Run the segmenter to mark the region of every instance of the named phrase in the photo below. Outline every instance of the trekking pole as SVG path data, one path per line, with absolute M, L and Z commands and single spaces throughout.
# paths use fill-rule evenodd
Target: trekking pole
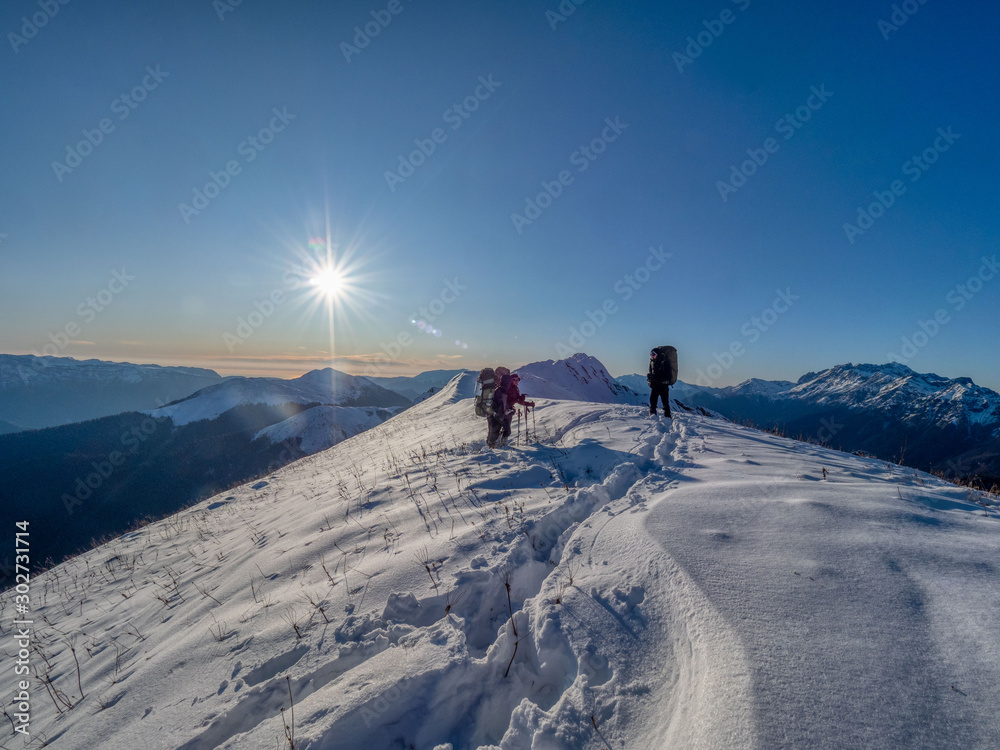
M 534 435 L 535 443 L 538 440 L 537 435 L 537 426 L 535 420 L 535 410 L 533 407 L 531 410 L 532 420 L 532 424 Z
M 521 425 L 521 411 L 519 407 L 517 410 L 518 424 L 517 445 L 520 445 Z

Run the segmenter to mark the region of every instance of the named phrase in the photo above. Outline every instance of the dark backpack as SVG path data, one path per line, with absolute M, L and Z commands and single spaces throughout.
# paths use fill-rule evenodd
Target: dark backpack
M 499 418 L 504 418 L 507 405 L 507 393 L 511 380 L 511 375 L 509 369 L 503 366 L 495 368 L 496 382 L 493 397 L 493 414 Z
M 477 382 L 474 400 L 475 410 L 476 415 L 480 417 L 488 417 L 492 415 L 493 411 L 493 402 L 496 380 L 496 374 L 493 368 L 486 367 L 480 372 Z
M 676 348 L 672 346 L 659 346 L 654 349 L 658 356 L 650 364 L 650 375 L 657 381 L 672 385 L 676 383 L 678 375 L 677 354 Z

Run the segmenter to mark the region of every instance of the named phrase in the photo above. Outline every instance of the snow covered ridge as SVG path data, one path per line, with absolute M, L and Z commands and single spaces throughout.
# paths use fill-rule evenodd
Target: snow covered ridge
M 556 361 L 550 360 L 529 364 L 516 370 L 520 378 L 520 389 L 529 399 L 540 398 L 588 401 L 598 403 L 641 403 L 648 400 L 648 396 L 641 396 L 627 386 L 615 380 L 600 361 L 584 353 L 578 353 L 569 358 Z
M 425 394 L 432 389 L 441 389 L 456 375 L 469 370 L 437 370 L 427 371 L 411 377 L 392 377 L 366 376 L 368 380 L 387 389 L 400 394 L 412 401 L 416 401 Z
M 442 391 L 378 427 L 60 565 L 31 583 L 32 655 L 31 745 L 63 750 L 106 748 L 269 750 L 287 745 L 286 730 L 300 750 L 380 749 L 699 748 L 995 748 L 1000 734 L 1000 611 L 994 553 L 1000 534 L 994 500 L 898 467 L 752 431 L 677 408 L 673 422 L 648 418 L 643 407 L 580 401 L 539 401 L 536 439 L 514 449 L 484 453 L 485 422 L 472 415 L 473 375 L 458 375 Z M 4 655 L 12 660 L 13 638 L 3 638 Z M 28 744 L 7 736 L 3 745 L 20 749 Z
M 820 372 L 807 373 L 795 381 L 769 381 L 753 378 L 738 385 L 719 388 L 693 386 L 679 382 L 671 392 L 684 399 L 700 396 L 698 403 L 711 403 L 711 399 L 746 398 L 775 401 L 793 401 L 820 406 L 836 406 L 870 411 L 916 422 L 924 421 L 945 425 L 994 425 L 1000 431 L 1000 395 L 990 389 L 976 385 L 970 378 L 947 379 L 932 373 L 921 374 L 898 362 L 878 365 L 845 363 Z M 643 376 L 627 375 L 617 380 L 631 385 Z
M 184 400 L 150 411 L 150 415 L 170 417 L 178 425 L 214 418 L 239 405 L 250 404 L 263 404 L 278 405 L 288 403 L 316 403 L 335 406 L 404 407 L 409 405 L 409 400 L 362 377 L 353 376 L 328 368 L 309 372 L 295 379 L 235 377 L 201 390 Z
M 802 376 L 797 382 L 752 380 L 725 388 L 704 388 L 679 383 L 670 393 L 687 403 L 717 411 L 731 419 L 782 430 L 785 434 L 852 450 L 862 450 L 890 460 L 899 460 L 918 468 L 987 487 L 1000 483 L 1000 395 L 965 378 L 948 379 L 934 374 L 920 374 L 897 362 L 880 365 L 848 363 Z
M 346 439 L 372 428 L 385 421 L 392 413 L 384 409 L 321 405 L 306 410 L 275 424 L 261 430 L 254 435 L 254 439 L 265 437 L 273 444 L 280 444 L 289 441 L 297 442 L 298 449 L 308 455 L 327 449 Z

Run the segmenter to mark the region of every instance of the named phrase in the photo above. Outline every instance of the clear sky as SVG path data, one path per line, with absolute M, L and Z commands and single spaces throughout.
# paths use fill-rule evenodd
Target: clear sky
M 752 377 L 790 379 L 843 362 L 885 362 L 894 356 L 913 368 L 1000 388 L 998 194 L 996 3 L 842 2 L 542 2 L 178 0 L 170 3 L 9 0 L 1 8 L 0 351 L 212 367 L 222 373 L 293 375 L 321 366 L 381 375 L 542 360 L 581 350 L 600 358 L 615 375 L 644 371 L 650 346 L 671 343 L 679 349 L 682 380 L 723 386 Z M 332 319 L 318 287 L 309 283 L 326 253 L 343 276 Z

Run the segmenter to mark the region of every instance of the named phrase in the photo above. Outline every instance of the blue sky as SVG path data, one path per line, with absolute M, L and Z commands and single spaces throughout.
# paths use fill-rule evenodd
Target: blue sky
M 893 354 L 917 371 L 963 377 L 1000 390 L 998 246 L 995 29 L 998 9 L 985 3 L 959 10 L 940 2 L 878 3 L 648 2 L 337 2 L 194 1 L 45 4 L 12 0 L 0 12 L 4 166 L 0 183 L 0 351 L 213 367 L 223 373 L 294 375 L 325 365 L 360 374 L 412 374 L 429 369 L 522 364 L 582 350 L 601 359 L 615 375 L 644 370 L 650 346 L 670 343 L 679 349 L 682 379 L 720 386 L 755 377 L 787 379 L 844 362 L 886 362 Z M 331 316 L 313 286 L 297 283 L 312 259 L 328 253 L 343 270 L 344 287 Z

